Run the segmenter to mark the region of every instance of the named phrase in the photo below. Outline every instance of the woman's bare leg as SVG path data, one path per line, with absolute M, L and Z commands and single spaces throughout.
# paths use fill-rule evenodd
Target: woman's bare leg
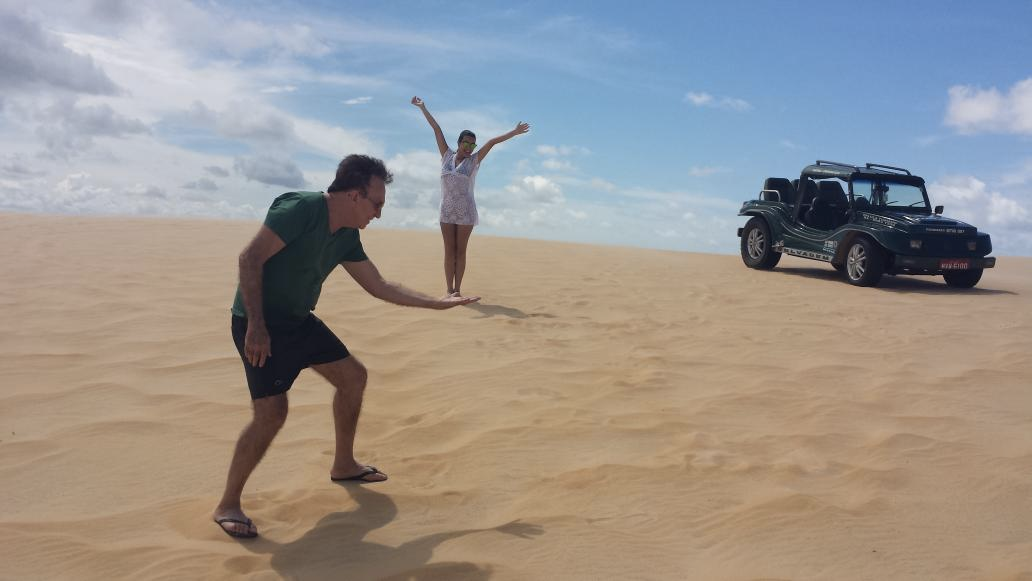
M 466 252 L 469 240 L 474 227 L 471 225 L 454 225 L 457 231 L 456 235 L 454 277 L 455 282 L 454 287 L 454 292 L 460 293 L 461 283 L 464 274 L 466 263 Z
M 440 223 L 444 245 L 444 267 L 447 292 L 449 295 L 456 291 L 456 283 L 455 279 L 456 271 L 456 248 L 457 224 Z

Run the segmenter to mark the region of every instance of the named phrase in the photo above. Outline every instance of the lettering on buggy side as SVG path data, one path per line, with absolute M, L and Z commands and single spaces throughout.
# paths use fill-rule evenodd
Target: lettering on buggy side
M 831 240 L 824 241 L 823 249 L 829 252 L 834 253 L 838 245 L 838 241 Z
M 875 214 L 865 212 L 861 212 L 863 218 L 883 225 L 890 226 L 897 226 L 897 221 Z
M 926 232 L 942 233 L 949 234 L 964 234 L 966 233 L 965 229 L 959 228 L 933 227 L 930 226 L 925 228 Z
M 782 252 L 792 255 L 824 261 L 831 262 L 832 256 L 816 252 L 789 248 L 784 248 Z

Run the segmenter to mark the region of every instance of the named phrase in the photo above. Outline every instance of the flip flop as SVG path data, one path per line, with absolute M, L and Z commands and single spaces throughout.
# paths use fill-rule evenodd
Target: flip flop
M 228 535 L 235 538 L 254 538 L 258 536 L 258 532 L 240 532 L 229 529 L 223 526 L 224 523 L 231 523 L 244 525 L 250 529 L 254 522 L 249 518 L 244 521 L 230 517 L 224 517 L 219 519 L 215 519 L 215 521 L 223 531 Z
M 387 481 L 387 475 L 373 466 L 367 466 L 359 473 L 350 477 L 336 478 L 331 477 L 331 481 L 336 482 L 355 481 L 367 483 L 375 483 Z M 368 480 L 367 477 L 374 474 L 379 474 L 385 477 L 383 480 Z

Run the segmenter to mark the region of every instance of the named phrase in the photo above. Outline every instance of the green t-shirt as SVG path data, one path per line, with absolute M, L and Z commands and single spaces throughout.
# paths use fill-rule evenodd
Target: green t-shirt
M 326 198 L 322 192 L 291 192 L 279 196 L 270 207 L 264 224 L 280 237 L 286 246 L 264 263 L 262 289 L 265 319 L 268 326 L 293 326 L 303 321 L 314 309 L 319 298 L 323 282 L 340 262 L 358 262 L 367 260 L 356 228 L 342 228 L 332 235 L 329 230 L 329 217 Z M 246 317 L 239 284 L 232 309 L 234 315 Z

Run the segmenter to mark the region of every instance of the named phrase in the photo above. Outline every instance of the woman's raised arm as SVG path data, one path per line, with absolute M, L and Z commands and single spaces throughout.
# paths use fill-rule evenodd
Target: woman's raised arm
M 477 152 L 478 163 L 482 162 L 494 145 L 505 141 L 515 136 L 527 133 L 530 129 L 530 125 L 524 122 L 519 122 L 513 130 L 507 133 L 488 140 Z
M 426 119 L 434 131 L 440 154 L 442 158 L 448 149 L 447 143 L 440 127 L 426 107 L 422 99 L 416 96 L 414 96 L 411 101 L 412 104 L 420 108 Z

